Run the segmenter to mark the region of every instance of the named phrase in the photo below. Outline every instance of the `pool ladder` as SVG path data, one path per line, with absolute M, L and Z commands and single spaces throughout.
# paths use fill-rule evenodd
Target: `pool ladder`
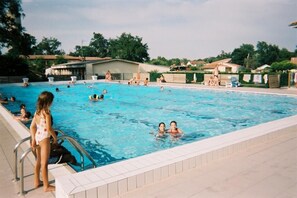
M 15 165 L 14 170 L 15 168 L 14 175 L 14 181 L 19 181 L 20 179 L 19 187 L 19 191 L 20 189 L 19 195 L 23 195 L 27 193 L 24 189 L 24 161 L 27 155 L 32 152 L 32 148 L 31 147 L 26 150 L 21 156 L 19 162 L 18 159 L 18 150 L 21 145 L 25 142 L 31 139 L 30 135 L 29 137 L 25 138 L 21 140 L 15 145 L 14 150 L 14 159 Z M 84 160 L 84 156 L 85 156 L 89 159 L 93 166 L 94 169 L 97 166 L 95 161 L 94 160 L 86 150 L 73 138 L 69 136 L 65 135 L 65 133 L 59 130 L 55 130 L 58 134 L 62 134 L 59 136 L 57 136 L 57 139 L 62 141 L 66 140 L 70 141 L 69 142 L 76 150 L 80 155 L 81 159 L 81 163 L 80 164 L 81 170 L 85 170 Z M 19 165 L 20 177 L 18 177 L 18 163 Z

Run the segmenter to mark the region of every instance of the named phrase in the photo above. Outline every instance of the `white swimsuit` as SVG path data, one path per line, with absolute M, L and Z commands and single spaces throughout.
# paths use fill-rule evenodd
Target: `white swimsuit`
M 36 144 L 38 145 L 43 139 L 51 137 L 50 136 L 50 135 L 46 128 L 46 122 L 45 117 L 44 119 L 42 112 L 40 118 L 40 123 L 35 125 L 37 125 L 37 130 L 35 136 Z

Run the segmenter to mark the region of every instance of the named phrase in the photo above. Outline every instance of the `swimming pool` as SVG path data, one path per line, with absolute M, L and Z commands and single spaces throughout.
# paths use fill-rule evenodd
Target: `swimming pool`
M 44 90 L 52 91 L 55 95 L 52 111 L 54 119 L 54 127 L 77 139 L 95 159 L 99 165 L 103 165 L 169 148 L 248 127 L 297 114 L 297 102 L 296 97 L 232 92 L 232 91 L 198 90 L 175 88 L 166 88 L 162 91 L 157 87 L 128 86 L 123 84 L 103 83 L 97 83 L 91 88 L 84 84 L 80 84 L 67 88 L 65 84 L 50 85 L 44 82 L 43 84 L 33 84 L 26 89 L 18 85 L 1 86 L 0 91 L 4 96 L 16 95 L 17 103 L 8 103 L 7 108 L 13 111 L 18 111 L 20 103 L 25 103 L 29 111 L 33 112 L 38 94 Z M 179 127 L 185 132 L 185 136 L 178 140 L 171 140 L 171 138 L 156 140 L 151 133 L 156 131 L 159 122 L 163 121 L 168 125 L 171 120 L 177 121 Z M 88 96 L 95 93 L 100 94 L 103 89 L 109 90 L 103 102 L 89 102 Z M 54 92 L 57 86 L 62 92 Z

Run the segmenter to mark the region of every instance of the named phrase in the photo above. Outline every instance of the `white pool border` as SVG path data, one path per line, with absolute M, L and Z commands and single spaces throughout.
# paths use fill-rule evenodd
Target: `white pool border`
M 222 135 L 206 139 L 196 142 L 149 154 L 112 164 L 72 174 L 66 169 L 58 169 L 54 168 L 50 171 L 55 174 L 56 194 L 57 198 L 67 197 L 76 198 L 81 197 L 85 198 L 94 197 L 116 197 L 146 185 L 151 184 L 175 175 L 187 170 L 205 165 L 210 162 L 227 157 L 237 152 L 247 149 L 255 144 L 262 143 L 270 139 L 276 138 L 280 135 L 283 135 L 282 129 L 297 125 L 297 115 L 243 129 Z M 29 136 L 29 132 L 27 128 L 18 121 L 16 121 L 10 113 L 0 104 L 0 112 L 8 123 L 17 133 L 21 139 Z M 289 94 L 274 94 L 279 95 L 287 95 L 292 96 Z M 272 94 L 270 93 L 257 92 L 263 94 Z M 169 86 L 172 87 L 182 87 L 180 86 Z M 256 92 L 245 91 L 251 93 Z M 185 85 L 183 88 L 187 88 Z

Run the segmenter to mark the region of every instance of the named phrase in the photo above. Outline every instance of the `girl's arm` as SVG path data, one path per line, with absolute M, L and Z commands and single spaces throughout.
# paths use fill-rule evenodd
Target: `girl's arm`
M 54 139 L 53 144 L 56 144 L 57 142 L 57 138 L 56 134 L 53 129 L 52 126 L 51 115 L 46 113 L 45 112 L 46 124 L 46 128 L 47 130 L 53 138 Z
M 35 135 L 37 130 L 36 121 L 35 114 L 34 116 L 30 126 L 31 141 L 31 144 L 32 150 L 36 145 Z

